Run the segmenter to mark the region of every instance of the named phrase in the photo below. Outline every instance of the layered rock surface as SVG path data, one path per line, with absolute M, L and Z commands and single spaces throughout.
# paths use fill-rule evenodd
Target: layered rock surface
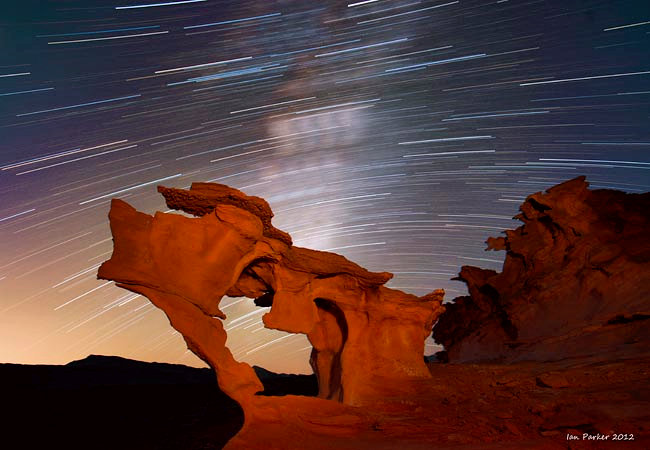
M 610 190 L 589 190 L 584 177 L 579 177 L 528 197 L 520 208 L 521 213 L 516 217 L 524 223 L 519 228 L 505 232 L 505 237 L 487 239 L 488 249 L 507 251 L 502 273 L 468 266 L 462 268 L 459 278 L 467 284 L 470 296 L 457 298 L 448 305 L 434 328 L 433 337 L 445 347 L 448 360 L 456 362 L 537 360 L 546 361 L 595 355 L 636 356 L 645 352 L 650 342 L 650 262 L 650 193 L 631 194 Z
M 115 280 L 119 286 L 144 295 L 167 314 L 173 327 L 183 335 L 189 347 L 215 370 L 220 388 L 243 407 L 244 426 L 226 448 L 265 449 L 340 449 L 509 448 L 567 448 L 566 433 L 633 433 L 637 438 L 625 448 L 644 448 L 643 434 L 649 417 L 648 360 L 646 321 L 648 274 L 648 194 L 637 196 L 611 191 L 588 191 L 584 179 L 577 179 L 526 199 L 520 217 L 526 225 L 489 244 L 509 251 L 503 273 L 465 267 L 461 272 L 471 294 L 444 308 L 441 289 L 421 298 L 382 286 L 392 274 L 370 272 L 336 254 L 295 247 L 287 234 L 271 226 L 272 211 L 264 200 L 222 185 L 194 184 L 190 190 L 159 188 L 170 207 L 194 214 L 195 218 L 159 213 L 151 216 L 138 212 L 122 200 L 113 200 L 109 217 L 114 238 L 114 255 L 99 268 L 99 278 Z M 307 335 L 313 346 L 311 362 L 318 380 L 318 397 L 257 395 L 265 389 L 250 365 L 236 361 L 228 349 L 219 303 L 224 296 L 244 296 L 272 309 L 262 318 L 266 327 Z M 424 340 L 440 315 L 433 334 L 445 345 L 450 361 L 492 360 L 492 364 L 424 364 Z M 590 444 L 577 442 L 569 448 L 598 448 Z

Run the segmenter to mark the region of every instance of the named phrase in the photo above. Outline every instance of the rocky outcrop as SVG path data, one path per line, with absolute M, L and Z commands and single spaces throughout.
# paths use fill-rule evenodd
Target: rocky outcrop
M 514 230 L 506 231 L 504 237 L 487 239 L 488 249 L 507 251 L 502 272 L 464 266 L 458 278 L 467 284 L 469 296 L 457 298 L 446 306 L 433 331 L 434 338 L 445 347 L 447 359 L 452 362 L 537 360 L 544 361 L 591 355 L 636 356 L 645 352 L 650 338 L 650 266 L 650 194 L 629 194 L 612 190 L 589 190 L 584 177 L 579 177 L 528 197 L 520 208 L 521 213 L 515 217 L 525 224 Z
M 98 277 L 117 281 L 119 286 L 144 295 L 165 312 L 171 323 L 184 337 L 190 349 L 216 370 L 220 388 L 243 406 L 248 425 L 254 423 L 255 413 L 269 408 L 283 409 L 278 400 L 255 396 L 264 387 L 249 364 L 236 362 L 226 345 L 226 333 L 222 324 L 225 315 L 218 307 L 223 296 L 243 296 L 251 298 L 259 306 L 271 306 L 270 311 L 262 317 L 265 327 L 306 335 L 314 348 L 310 360 L 319 383 L 319 397 L 354 406 L 366 406 L 385 400 L 385 386 L 392 386 L 398 397 L 413 395 L 414 386 L 431 376 L 423 358 L 424 342 L 442 309 L 443 290 L 419 297 L 384 287 L 392 274 L 370 272 L 339 255 L 292 246 L 290 236 L 270 225 L 272 214 L 267 202 L 223 185 L 196 184 L 189 190 L 159 188 L 169 206 L 199 216 L 195 219 L 173 214 L 156 213 L 153 217 L 139 212 L 121 200 L 113 200 L 109 217 L 114 240 L 114 255 L 99 268 Z M 327 403 L 310 407 L 325 411 L 334 407 Z
M 109 217 L 114 238 L 114 255 L 100 267 L 98 277 L 116 281 L 119 286 L 144 295 L 165 312 L 192 350 L 215 370 L 220 388 L 240 405 L 244 414 L 243 428 L 228 442 L 226 449 L 406 449 L 597 448 L 583 436 L 632 436 L 624 448 L 649 448 L 645 434 L 650 412 L 648 331 L 648 228 L 649 194 L 633 195 L 610 191 L 589 191 L 583 179 L 576 179 L 529 197 L 521 208 L 524 225 L 501 238 L 488 240 L 490 248 L 508 250 L 502 273 L 464 266 L 459 277 L 467 282 L 470 295 L 443 307 L 441 289 L 419 298 L 384 286 L 391 273 L 370 272 L 339 255 L 296 247 L 289 236 L 271 225 L 272 212 L 266 202 L 223 185 L 194 184 L 190 190 L 159 188 L 170 206 L 198 217 L 159 213 L 152 216 L 139 212 L 121 200 L 113 200 Z M 276 395 L 285 387 L 265 388 L 259 377 L 264 373 L 234 359 L 227 346 L 219 303 L 224 296 L 246 296 L 258 306 L 272 307 L 263 318 L 265 327 L 306 334 L 312 345 L 311 363 L 318 382 L 318 396 Z M 491 359 L 491 363 L 461 364 L 423 363 L 424 340 L 437 320 L 433 335 L 444 345 L 452 362 Z

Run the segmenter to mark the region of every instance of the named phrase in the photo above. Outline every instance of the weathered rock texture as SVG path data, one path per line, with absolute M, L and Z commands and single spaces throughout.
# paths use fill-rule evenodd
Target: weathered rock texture
M 460 276 L 469 283 L 470 296 L 456 300 L 445 314 L 440 289 L 420 298 L 383 286 L 392 274 L 369 272 L 339 255 L 294 247 L 289 236 L 271 225 L 272 212 L 265 201 L 222 185 L 194 184 L 190 190 L 159 188 L 169 206 L 199 217 L 191 218 L 173 214 L 145 215 L 119 199 L 112 202 L 110 219 L 114 242 L 113 256 L 99 268 L 99 278 L 115 280 L 121 287 L 143 294 L 166 313 L 173 327 L 183 335 L 189 347 L 216 371 L 220 388 L 243 407 L 245 425 L 226 447 L 230 449 L 364 449 L 497 448 L 567 448 L 566 433 L 631 433 L 637 437 L 624 448 L 644 448 L 650 404 L 646 318 L 648 310 L 648 195 L 633 196 L 611 191 L 588 191 L 582 178 L 530 197 L 522 207 L 523 228 L 508 232 L 506 239 L 490 240 L 491 247 L 509 249 L 503 274 L 465 267 Z M 223 296 L 244 296 L 272 309 L 262 318 L 266 327 L 306 334 L 313 346 L 311 361 L 319 383 L 319 397 L 254 395 L 264 388 L 250 365 L 236 361 L 227 347 L 219 303 Z M 502 360 L 510 364 L 424 364 L 423 341 L 442 312 L 435 332 L 453 361 L 481 359 Z M 581 440 L 569 448 L 602 448 Z M 513 362 L 519 359 L 538 359 L 546 362 Z
M 610 190 L 590 190 L 583 176 L 528 197 L 520 208 L 521 213 L 517 216 L 524 224 L 517 229 L 505 232 L 506 236 L 487 239 L 488 249 L 507 251 L 502 273 L 466 266 L 462 268 L 459 279 L 467 283 L 470 296 L 456 298 L 446 309 L 434 328 L 433 337 L 445 347 L 449 361 L 462 362 L 487 360 L 502 361 L 530 360 L 545 361 L 597 354 L 601 355 L 636 356 L 650 344 L 650 291 L 650 193 L 631 194 Z
M 113 256 L 99 268 L 99 278 L 117 280 L 118 285 L 146 296 L 167 314 L 172 325 L 184 336 L 189 348 L 215 369 L 221 389 L 242 405 L 249 426 L 257 415 L 281 417 L 275 408 L 283 409 L 278 400 L 254 396 L 264 388 L 251 367 L 235 360 L 226 346 L 226 335 L 221 320 L 226 316 L 218 307 L 223 296 L 247 296 L 259 306 L 272 306 L 262 319 L 266 327 L 306 335 L 313 346 L 311 363 L 319 381 L 319 397 L 354 406 L 371 405 L 384 398 L 388 388 L 399 398 L 413 395 L 413 386 L 431 377 L 423 358 L 424 342 L 442 309 L 443 290 L 420 297 L 383 287 L 392 274 L 370 272 L 336 254 L 294 247 L 289 236 L 271 225 L 272 211 L 264 200 L 222 185 L 194 184 L 190 190 L 159 188 L 169 206 L 201 217 L 191 218 L 173 214 L 156 213 L 154 217 L 138 212 L 122 200 L 113 200 L 109 217 L 114 238 Z M 301 409 L 291 402 L 317 402 L 311 407 L 328 417 L 335 404 L 321 400 L 296 397 L 284 400 L 292 414 Z

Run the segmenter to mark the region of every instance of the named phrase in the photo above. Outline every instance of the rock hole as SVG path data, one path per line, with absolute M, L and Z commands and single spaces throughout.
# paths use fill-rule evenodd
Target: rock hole
M 223 297 L 220 307 L 228 317 L 223 322 L 227 335 L 226 346 L 230 349 L 235 359 L 250 364 L 264 386 L 264 391 L 257 395 L 272 396 L 297 395 L 312 396 L 318 395 L 318 385 L 308 361 L 311 345 L 305 336 L 266 328 L 262 321 L 263 315 L 269 311 L 274 292 L 271 290 L 254 299 L 246 297 Z
M 444 347 L 440 344 L 436 342 L 433 336 L 433 332 L 425 339 L 424 346 L 424 359 L 425 363 L 446 362 L 442 356 L 442 352 L 444 351 Z

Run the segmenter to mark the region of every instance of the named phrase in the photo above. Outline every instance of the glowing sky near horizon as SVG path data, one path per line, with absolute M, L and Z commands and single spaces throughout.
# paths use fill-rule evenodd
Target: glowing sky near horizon
M 97 266 L 110 256 L 112 245 L 107 216 L 110 199 L 118 196 L 147 214 L 167 209 L 155 185 L 186 188 L 195 180 L 224 183 L 268 200 L 275 213 L 274 226 L 292 234 L 296 245 L 339 253 L 371 270 L 394 272 L 389 286 L 419 295 L 444 287 L 448 300 L 465 293 L 463 284 L 451 280 L 465 264 L 500 270 L 503 253 L 484 252 L 486 238 L 519 225 L 511 218 L 526 195 L 583 174 L 593 187 L 644 193 L 650 186 L 650 17 L 646 1 L 385 0 L 341 2 L 177 0 L 169 1 L 22 1 L 0 17 L 0 362 L 61 364 L 93 353 L 125 356 L 134 359 L 201 365 L 160 311 L 141 298 L 95 278 Z M 304 338 L 262 328 L 260 320 L 264 311 L 246 300 L 223 299 L 230 346 L 236 358 L 274 370 L 308 372 L 309 344 Z

